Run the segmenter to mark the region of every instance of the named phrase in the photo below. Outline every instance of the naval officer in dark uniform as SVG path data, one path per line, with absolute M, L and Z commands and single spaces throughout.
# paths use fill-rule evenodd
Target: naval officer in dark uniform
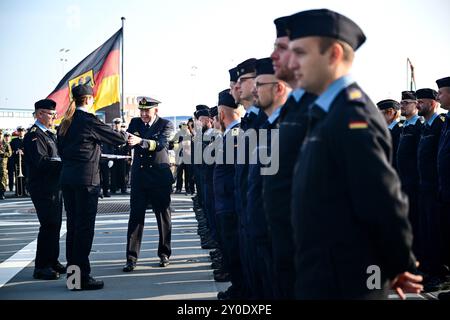
M 126 254 L 126 264 L 123 269 L 124 273 L 134 270 L 139 255 L 144 227 L 146 207 L 151 204 L 157 220 L 159 235 L 158 255 L 160 259 L 160 267 L 166 267 L 169 263 L 169 258 L 171 254 L 171 225 L 170 196 L 174 179 L 170 167 L 168 153 L 169 142 L 174 132 L 174 125 L 169 121 L 157 116 L 159 102 L 149 97 L 138 97 L 140 113 L 140 118 L 132 118 L 127 131 L 129 135 L 128 144 L 135 149 L 131 172 L 131 195 L 130 202 L 131 208 L 128 226 Z
M 256 66 L 256 79 L 253 93 L 256 98 L 256 103 L 268 118 L 260 128 L 257 144 L 251 152 L 248 174 L 248 180 L 247 205 L 246 210 L 248 218 L 248 249 L 253 272 L 256 276 L 256 282 L 257 287 L 252 289 L 256 294 L 255 299 L 270 299 L 274 297 L 273 265 L 270 235 L 264 205 L 262 188 L 264 176 L 278 172 L 278 151 L 279 143 L 277 134 L 278 130 L 277 122 L 281 106 L 285 104 L 291 89 L 287 83 L 276 78 L 271 58 L 258 59 Z M 262 156 L 268 157 L 262 161 Z M 274 149 L 272 149 L 272 138 L 273 142 Z
M 400 113 L 400 103 L 394 100 L 390 99 L 386 99 L 381 101 L 377 103 L 378 108 L 383 115 L 385 119 L 391 134 L 392 142 L 393 149 L 392 164 L 397 169 L 396 155 L 401 133 L 403 128 L 403 124 L 399 121 Z
M 290 65 L 294 72 L 299 86 L 319 96 L 309 111 L 308 132 L 296 163 L 293 179 L 292 202 L 292 219 L 296 251 L 295 255 L 296 271 L 296 299 L 372 299 L 387 298 L 388 289 L 395 288 L 399 294 L 403 294 L 402 290 L 420 292 L 420 277 L 407 272 L 415 268 L 415 260 L 411 250 L 412 236 L 407 216 L 407 200 L 401 192 L 399 179 L 390 163 L 392 148 L 390 136 L 384 120 L 376 107 L 349 74 L 355 52 L 367 39 L 358 25 L 343 15 L 326 9 L 302 11 L 290 17 L 288 24 L 290 47 L 293 53 Z M 368 281 L 373 269 L 377 270 L 377 283 Z
M 450 109 L 450 76 L 436 81 L 439 89 L 438 99 L 443 109 L 447 110 L 447 114 L 440 138 L 438 148 L 437 166 L 438 172 L 438 195 L 440 210 L 441 225 L 442 245 L 441 243 L 442 251 L 441 260 L 445 265 L 450 266 L 450 112 L 448 112 Z M 450 299 L 450 292 L 439 294 L 439 299 Z
M 230 95 L 229 90 L 225 90 L 219 93 L 218 108 L 218 118 L 224 132 L 221 145 L 218 151 L 215 155 L 216 165 L 213 173 L 215 210 L 217 226 L 222 229 L 220 233 L 222 246 L 221 250 L 223 255 L 223 269 L 229 271 L 231 275 L 231 286 L 224 292 L 219 292 L 218 299 L 236 299 L 243 298 L 243 278 L 239 247 L 240 245 L 239 238 L 238 217 L 236 211 L 236 200 L 234 196 L 235 184 L 234 176 L 235 177 L 237 141 L 243 108 L 235 103 L 234 98 Z M 233 152 L 232 156 L 228 152 Z
M 24 146 L 25 162 L 28 168 L 28 188 L 40 223 L 40 227 L 37 242 L 36 256 L 35 263 L 34 278 L 47 280 L 58 279 L 60 274 L 66 273 L 66 269 L 58 260 L 60 248 L 59 246 L 60 232 L 62 220 L 62 197 L 59 180 L 61 168 L 61 162 L 57 158 L 59 157 L 57 149 L 56 139 L 56 135 L 52 128 L 56 113 L 55 109 L 56 103 L 52 100 L 46 99 L 35 102 L 35 113 L 36 121 L 25 136 L 23 142 Z
M 445 118 L 437 113 L 439 105 L 437 101 L 438 94 L 434 89 L 425 88 L 416 91 L 418 102 L 418 115 L 423 117 L 425 120 L 418 145 L 417 160 L 419 180 L 418 198 L 420 235 L 422 250 L 424 255 L 421 264 L 421 269 L 430 276 L 425 279 L 425 291 L 434 291 L 438 290 L 443 277 L 440 258 L 441 254 L 440 224 L 438 197 L 438 182 L 437 157 L 439 140 Z
M 296 157 L 305 137 L 308 119 L 307 115 L 308 107 L 314 100 L 316 96 L 298 87 L 294 74 L 288 67 L 291 54 L 289 47 L 289 38 L 286 30 L 287 16 L 275 19 L 276 32 L 275 47 L 271 56 L 273 63 L 276 77 L 288 83 L 293 89 L 286 102 L 281 108 L 279 118 L 277 122 L 279 130 L 279 168 L 276 174 L 263 176 L 263 197 L 268 226 L 270 233 L 273 261 L 273 281 L 274 299 L 293 299 L 295 279 L 293 234 L 290 215 L 291 209 L 291 198 L 292 178 Z
M 99 163 L 101 155 L 100 145 L 104 143 L 116 146 L 126 144 L 126 135 L 114 131 L 100 120 L 93 114 L 89 112 L 94 103 L 93 88 L 88 85 L 79 85 L 72 88 L 73 101 L 66 112 L 58 132 L 58 148 L 62 161 L 62 170 L 60 179 L 62 188 L 67 219 L 66 255 L 68 266 L 75 265 L 79 267 L 81 272 L 81 290 L 94 290 L 103 288 L 103 281 L 94 279 L 90 274 L 91 271 L 89 257 L 94 236 L 95 220 L 97 212 L 98 199 L 100 190 L 100 182 Z
M 403 190 L 408 197 L 409 203 L 409 209 L 408 216 L 412 226 L 413 236 L 413 251 L 419 261 L 423 260 L 423 253 L 420 245 L 421 241 L 418 198 L 419 180 L 419 176 L 417 162 L 417 152 L 423 126 L 422 120 L 418 114 L 416 93 L 411 91 L 402 91 L 401 113 L 406 119 L 404 123 L 397 151 L 397 167 Z

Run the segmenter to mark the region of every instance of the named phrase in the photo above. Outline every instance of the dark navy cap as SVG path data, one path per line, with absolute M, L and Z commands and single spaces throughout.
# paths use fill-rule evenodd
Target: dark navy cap
M 74 99 L 80 98 L 80 97 L 88 95 L 93 96 L 93 90 L 92 86 L 84 84 L 81 84 L 72 88 L 72 95 Z
M 238 77 L 242 76 L 244 74 L 250 73 L 254 73 L 257 59 L 253 58 L 250 58 L 237 65 L 237 73 Z
M 210 108 L 205 105 L 197 105 L 196 107 L 196 111 L 194 113 L 194 117 L 197 119 L 199 119 L 200 116 L 205 116 L 209 117 L 210 115 Z
M 378 108 L 381 110 L 392 108 L 396 110 L 400 110 L 400 103 L 394 100 L 390 99 L 385 99 L 387 100 L 383 100 L 377 103 Z
M 299 12 L 289 17 L 287 24 L 287 32 L 290 39 L 293 40 L 300 38 L 313 36 L 328 37 L 343 41 L 350 45 L 355 51 L 367 40 L 363 32 L 357 24 L 345 16 L 333 11 L 326 9 L 317 9 L 315 10 L 311 10 Z
M 436 81 L 438 88 L 449 87 L 450 87 L 450 77 L 446 77 L 441 79 L 440 79 Z
M 268 58 L 264 58 L 257 60 L 255 67 L 256 71 L 256 75 L 270 74 L 274 74 L 275 72 L 273 67 L 273 63 L 271 58 L 270 57 Z
M 417 97 L 415 92 L 413 91 L 403 91 L 402 94 L 402 100 L 417 100 Z
M 276 27 L 277 37 L 278 38 L 284 37 L 288 36 L 287 29 L 287 24 L 289 17 L 287 16 L 285 17 L 281 17 L 274 20 L 274 23 Z
M 222 105 L 228 107 L 235 109 L 239 107 L 238 106 L 235 101 L 231 94 L 229 93 L 229 89 L 224 89 L 226 90 L 221 91 L 218 96 L 218 106 Z
M 216 106 L 210 109 L 210 117 L 213 118 L 218 115 L 218 107 Z
M 437 100 L 438 94 L 434 89 L 426 88 L 422 89 L 420 89 L 416 91 L 417 100 L 418 99 L 428 99 Z
M 196 107 L 196 111 L 203 110 L 209 110 L 209 107 L 205 105 L 197 105 Z
M 35 110 L 40 109 L 42 109 L 55 110 L 56 106 L 56 102 L 50 99 L 43 99 L 38 101 L 37 101 L 34 106 L 35 106 Z
M 150 109 L 159 105 L 161 102 L 157 100 L 147 96 L 140 96 L 138 97 L 137 98 L 138 104 L 138 108 L 141 109 Z
M 239 77 L 238 74 L 237 70 L 238 71 L 237 67 L 235 67 L 229 70 L 230 78 L 230 82 L 237 82 Z

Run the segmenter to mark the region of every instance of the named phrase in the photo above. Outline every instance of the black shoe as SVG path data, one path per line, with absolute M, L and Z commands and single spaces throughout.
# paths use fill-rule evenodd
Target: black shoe
M 108 192 L 104 192 L 103 195 L 105 197 L 111 197 L 111 194 L 107 191 Z
M 231 277 L 229 273 L 219 273 L 214 275 L 214 280 L 217 282 L 227 282 L 231 281 Z
M 229 297 L 228 291 L 220 291 L 217 295 L 218 300 L 230 300 L 230 295 Z
M 0 194 L 0 200 L 4 200 L 5 198 L 4 194 Z
M 123 268 L 123 272 L 130 272 L 134 270 L 136 266 L 136 264 L 130 261 L 129 260 Z
M 216 241 L 212 239 L 211 240 L 206 242 L 207 243 L 202 244 L 201 247 L 203 249 L 214 249 L 218 247 L 218 245 Z
M 160 267 L 167 267 L 169 264 L 169 258 L 166 256 L 162 256 L 160 259 Z
M 55 280 L 59 279 L 59 273 L 50 268 L 43 268 L 39 269 L 39 268 L 34 270 L 33 276 L 35 279 L 48 280 Z
M 60 274 L 66 274 L 67 270 L 65 266 L 63 265 L 58 261 L 58 262 L 51 268 L 55 271 Z
M 222 267 L 222 263 L 220 262 L 212 262 L 211 267 L 211 269 L 221 269 Z
M 124 195 L 128 195 L 129 193 L 125 190 L 120 192 L 122 193 L 120 194 Z
M 97 280 L 90 276 L 89 275 L 89 279 L 81 282 L 81 290 L 98 290 L 103 288 L 104 286 L 104 282 L 101 280 Z

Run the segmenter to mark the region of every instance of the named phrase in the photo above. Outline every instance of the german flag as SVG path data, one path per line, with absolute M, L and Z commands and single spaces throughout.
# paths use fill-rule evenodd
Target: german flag
M 57 103 L 56 110 L 58 116 L 57 123 L 60 122 L 71 101 L 71 91 L 74 86 L 81 84 L 89 84 L 93 86 L 94 98 L 93 112 L 103 108 L 109 107 L 114 110 L 111 117 L 120 117 L 120 47 L 122 43 L 123 30 L 122 28 L 117 32 L 102 45 L 90 54 L 64 76 L 57 86 L 47 98 L 53 100 Z M 111 119 L 106 119 L 107 123 Z

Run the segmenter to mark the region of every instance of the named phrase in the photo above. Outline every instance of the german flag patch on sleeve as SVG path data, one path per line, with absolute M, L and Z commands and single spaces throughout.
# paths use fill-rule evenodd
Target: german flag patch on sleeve
M 368 124 L 367 121 L 350 121 L 349 124 L 349 129 L 353 130 L 362 129 L 366 129 L 368 128 Z

